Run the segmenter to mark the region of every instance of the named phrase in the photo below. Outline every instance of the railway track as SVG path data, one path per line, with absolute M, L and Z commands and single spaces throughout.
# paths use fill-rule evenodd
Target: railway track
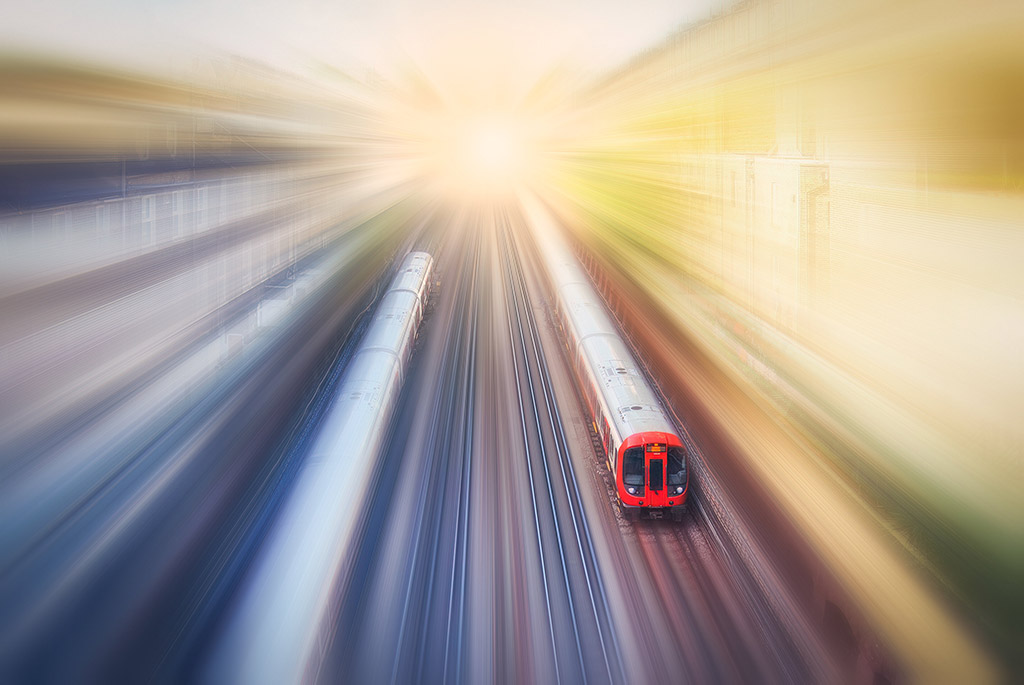
M 552 385 L 520 259 L 520 250 L 513 236 L 508 212 L 502 212 L 497 225 L 499 250 L 503 256 L 504 278 L 507 288 L 509 342 L 515 364 L 516 385 L 522 429 L 541 564 L 545 569 L 557 561 L 571 625 L 579 671 L 574 672 L 559 658 L 559 641 L 552 616 L 551 597 L 548 586 L 548 572 L 544 574 L 545 592 L 553 652 L 556 656 L 555 669 L 557 680 L 617 683 L 625 680 L 620 649 L 593 543 L 581 500 L 578 483 Z M 543 532 L 542 519 L 549 520 L 553 534 Z M 539 498 L 533 482 L 542 479 L 543 489 Z
M 842 680 L 842 672 L 820 634 L 814 630 L 775 569 L 770 553 L 765 550 L 737 513 L 737 507 L 707 461 L 707 452 L 684 423 L 627 330 L 626 335 L 649 383 L 654 389 L 691 456 L 697 487 L 689 508 L 687 525 L 680 527 L 640 521 L 635 525 L 649 534 L 656 545 L 667 552 L 667 560 L 683 560 L 691 573 L 690 582 L 707 596 L 706 604 L 715 609 L 713 621 L 745 647 L 743 652 L 729 661 L 741 679 L 780 682 L 836 682 Z M 722 643 L 716 651 L 725 656 L 734 650 Z
M 821 636 L 814 633 L 778 576 L 772 558 L 746 528 L 727 492 L 721 487 L 701 445 L 678 416 L 625 329 L 624 333 L 646 376 L 686 446 L 691 464 L 691 482 L 697 485 L 682 523 L 652 519 L 628 520 L 615 508 L 616 494 L 581 399 L 574 383 L 562 383 L 557 404 L 587 426 L 585 439 L 576 439 L 576 462 L 589 472 L 591 484 L 602 492 L 604 511 L 589 510 L 588 524 L 616 528 L 604 538 L 611 548 L 603 558 L 612 564 L 607 572 L 628 609 L 626 615 L 617 614 L 619 634 L 641 636 L 627 653 L 625 668 L 635 680 L 654 681 L 684 677 L 700 682 L 740 681 L 777 682 L 835 682 L 843 678 Z M 567 371 L 571 365 L 563 347 L 551 339 L 559 337 L 557 323 L 550 317 L 547 324 L 549 345 L 559 350 L 560 363 Z M 528 245 L 520 244 L 515 252 L 540 262 Z M 546 294 L 540 295 L 541 310 L 555 311 Z
M 616 493 L 592 433 L 539 276 L 539 260 L 512 210 L 475 210 L 422 220 L 457 225 L 429 249 L 438 255 L 439 289 L 434 293 L 384 452 L 368 477 L 364 501 L 325 613 L 334 618 L 319 637 L 322 656 L 308 679 L 323 682 L 677 682 L 835 682 L 843 677 L 788 595 L 770 556 L 746 530 L 696 436 L 689 435 L 647 367 L 643 369 L 685 441 L 698 485 L 685 521 L 626 520 L 615 506 Z M 202 523 L 206 528 L 173 538 L 188 562 L 172 593 L 153 591 L 149 613 L 130 625 L 143 628 L 136 637 L 120 621 L 96 640 L 111 638 L 156 652 L 126 659 L 110 641 L 96 663 L 77 653 L 68 668 L 138 679 L 194 680 L 205 656 L 204 643 L 213 635 L 289 484 L 288 463 L 306 449 L 313 423 L 280 420 L 288 431 L 273 434 L 274 448 L 262 466 L 246 455 L 272 428 L 245 437 L 237 423 L 213 431 L 208 450 L 237 438 L 230 454 L 238 466 L 223 471 L 236 489 Z M 334 384 L 346 350 L 320 390 L 304 394 L 307 420 L 326 411 L 323 389 Z M 137 598 L 123 594 L 110 616 L 127 621 Z M 276 403 L 265 397 L 257 412 L 240 406 L 232 412 L 243 417 L 272 415 Z M 220 481 L 196 466 L 196 482 L 212 493 Z M 265 370 L 267 378 L 287 390 L 295 379 Z M 246 380 L 247 397 L 258 397 L 266 383 Z M 41 640 L 28 659 L 44 660 Z

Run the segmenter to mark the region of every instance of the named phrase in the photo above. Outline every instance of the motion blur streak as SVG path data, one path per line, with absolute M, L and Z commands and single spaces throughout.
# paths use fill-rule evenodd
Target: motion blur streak
M 532 250 L 523 244 L 529 232 L 515 207 L 475 207 L 456 213 L 448 228 L 455 240 L 442 246 L 437 299 L 425 325 L 423 347 L 415 358 L 396 428 L 354 557 L 359 561 L 339 602 L 341 616 L 322 681 L 385 682 L 423 681 L 652 682 L 685 674 L 699 681 L 734 678 L 775 681 L 834 680 L 839 677 L 826 643 L 815 635 L 763 556 L 745 560 L 733 545 L 713 532 L 713 516 L 688 519 L 685 533 L 666 521 L 626 522 L 609 505 L 614 492 L 592 443 L 555 325 L 543 313 L 548 308 Z M 709 507 L 735 506 L 709 488 Z
M 246 681 L 397 682 L 994 682 L 1024 673 L 1024 501 L 1021 497 L 1024 410 L 1024 4 L 1016 0 L 769 0 L 605 3 L 382 0 L 369 4 L 258 0 L 246 14 L 226 0 L 150 3 L 41 1 L 5 9 L 0 49 L 0 681 L 13 683 Z M 624 519 L 560 331 L 543 253 L 557 232 L 585 272 L 643 374 L 689 454 L 690 506 L 682 521 Z M 392 411 L 365 416 L 377 440 L 327 480 L 314 464 L 363 340 L 404 257 L 417 250 L 436 259 L 421 329 Z
M 755 442 L 754 421 L 738 416 L 728 429 L 749 445 L 748 467 L 774 490 L 798 525 L 811 536 L 872 620 L 924 680 L 992 673 L 972 633 L 980 633 L 1006 657 L 1019 653 L 1022 597 L 1017 579 L 1024 570 L 1024 511 L 1019 493 L 1022 446 L 1022 296 L 1024 132 L 1021 128 L 1024 6 L 998 1 L 966 6 L 918 2 L 858 3 L 751 2 L 673 36 L 594 88 L 556 176 L 543 186 L 598 260 L 596 268 L 656 309 L 713 366 L 723 370 L 762 407 L 799 434 L 799 450 Z M 923 572 L 951 592 L 959 619 L 914 575 Z M 707 407 L 723 421 L 737 409 L 712 402 Z M 681 380 L 687 369 L 660 371 Z
M 388 289 L 384 292 L 369 327 L 330 401 L 329 409 L 307 455 L 303 457 L 297 481 L 245 587 L 210 675 L 210 682 L 268 683 L 295 682 L 314 677 L 321 667 L 323 635 L 333 633 L 332 606 L 349 542 L 356 528 L 378 454 L 388 434 L 390 422 L 412 354 L 431 276 L 432 259 L 427 253 L 415 252 L 404 259 Z
M 286 444 L 296 436 L 315 383 L 373 295 L 372 287 L 407 232 L 407 219 L 428 210 L 395 175 L 382 176 L 356 148 L 372 135 L 351 97 L 341 124 L 313 142 L 308 137 L 324 98 L 289 82 L 277 92 L 305 98 L 306 120 L 258 91 L 281 76 L 235 63 L 231 88 L 154 81 L 25 59 L 4 62 L 0 274 L 0 575 L 0 675 L 4 681 L 40 680 L 54 682 L 148 678 L 167 660 L 177 674 L 188 673 L 229 589 L 266 525 L 266 516 L 293 475 Z M 64 116 L 95 128 L 78 138 L 64 127 Z

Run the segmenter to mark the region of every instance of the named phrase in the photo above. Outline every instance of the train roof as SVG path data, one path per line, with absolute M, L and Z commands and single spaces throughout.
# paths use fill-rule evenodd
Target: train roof
M 415 293 L 421 298 L 428 282 L 433 264 L 433 259 L 427 252 L 410 252 L 403 260 L 389 290 L 407 290 Z
M 409 315 L 420 303 L 416 294 L 407 290 L 391 290 L 382 297 L 370 326 L 361 343 L 359 352 L 370 350 L 385 350 L 396 355 L 404 347 L 407 337 L 412 334 L 413 321 Z
M 640 432 L 659 432 L 676 433 L 675 428 L 664 414 L 659 399 L 648 383 L 625 344 L 617 334 L 613 335 L 588 335 L 579 342 L 583 353 L 592 369 L 617 430 L 621 438 Z
M 622 339 L 618 328 L 608 312 L 605 304 L 575 256 L 561 237 L 561 231 L 550 215 L 531 195 L 523 200 L 524 210 L 534 226 L 534 233 L 547 266 L 547 271 L 572 330 L 565 333 L 575 336 L 575 344 L 594 375 L 601 394 L 621 439 L 642 432 L 660 432 L 678 435 L 675 427 L 664 413 L 659 399 L 638 367 L 631 351 Z
M 594 292 L 592 287 L 585 283 L 573 282 L 560 287 L 560 295 L 575 328 L 578 332 L 581 339 L 593 335 L 603 335 L 619 337 L 616 326 L 608 315 L 603 304 Z

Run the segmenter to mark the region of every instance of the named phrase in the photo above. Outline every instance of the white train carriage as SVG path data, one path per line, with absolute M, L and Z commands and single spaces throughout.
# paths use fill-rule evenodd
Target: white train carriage
M 579 385 L 609 468 L 615 479 L 618 497 L 625 510 L 668 508 L 678 514 L 687 503 L 689 482 L 685 446 L 663 409 L 657 395 L 647 382 L 596 291 L 576 258 L 561 237 L 559 225 L 535 197 L 523 197 L 524 210 L 535 235 L 551 290 L 556 299 L 557 315 Z

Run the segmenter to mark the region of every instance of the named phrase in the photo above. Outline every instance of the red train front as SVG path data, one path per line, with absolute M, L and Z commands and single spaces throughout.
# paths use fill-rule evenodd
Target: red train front
M 685 448 L 676 434 L 663 432 L 643 432 L 628 436 L 618 447 L 618 467 L 616 475 L 617 492 L 624 507 L 684 507 L 687 500 L 689 480 L 686 465 Z

